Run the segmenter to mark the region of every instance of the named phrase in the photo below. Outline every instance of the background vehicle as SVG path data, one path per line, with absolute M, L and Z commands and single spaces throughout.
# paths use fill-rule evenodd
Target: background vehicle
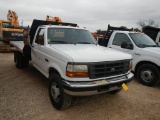
M 146 34 L 151 38 L 160 46 L 160 28 L 153 27 L 149 26 L 144 26 L 146 27 L 143 27 L 142 31 Z
M 101 42 L 103 39 L 103 34 L 92 33 L 92 36 L 97 40 L 95 41 L 99 44 L 101 44 Z
M 18 18 L 17 14 L 14 12 L 10 10 L 9 9 L 7 16 L 7 20 L 0 20 L 0 32 L 1 40 L 10 41 L 14 41 L 12 40 L 18 41 L 22 41 L 23 39 L 23 29 L 20 29 Z
M 15 62 L 17 67 L 20 68 L 27 67 L 30 59 L 32 60 L 33 66 L 38 69 L 41 73 L 49 79 L 49 94 L 51 101 L 53 105 L 56 109 L 63 109 L 67 108 L 71 104 L 72 96 L 82 96 L 98 94 L 106 92 L 110 92 L 114 94 L 121 91 L 122 86 L 131 81 L 133 77 L 133 75 L 130 71 L 132 67 L 132 59 L 131 55 L 100 46 L 96 44 L 95 40 L 89 31 L 83 28 L 76 27 L 78 24 L 57 22 L 48 21 L 34 20 L 31 27 L 30 34 L 30 45 L 24 45 L 20 40 L 19 42 L 11 41 L 11 44 L 17 48 L 17 51 L 14 52 Z
M 116 49 L 116 50 L 131 54 L 133 57 L 133 65 L 132 70 L 136 75 L 141 83 L 148 86 L 153 86 L 159 84 L 160 80 L 160 50 L 157 46 L 156 44 L 151 38 L 144 34 L 139 32 L 134 32 L 133 29 L 129 29 L 118 27 L 112 27 L 109 25 L 108 24 L 108 29 L 100 45 L 111 48 Z
M 19 22 L 17 14 L 13 11 L 9 10 L 8 9 L 7 20 L 0 20 L 0 52 L 9 52 L 11 51 L 11 47 L 9 43 L 9 41 L 22 41 L 23 39 L 23 30 L 26 29 L 30 29 L 27 27 L 19 26 Z

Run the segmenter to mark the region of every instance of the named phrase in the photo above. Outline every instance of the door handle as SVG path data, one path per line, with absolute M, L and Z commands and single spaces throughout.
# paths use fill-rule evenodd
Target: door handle
M 49 60 L 45 58 L 45 61 L 48 62 L 49 62 Z
M 140 56 L 141 54 L 140 53 L 136 53 L 134 54 Z

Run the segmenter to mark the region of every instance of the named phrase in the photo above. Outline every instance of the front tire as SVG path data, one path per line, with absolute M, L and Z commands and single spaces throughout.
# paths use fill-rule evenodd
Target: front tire
M 58 110 L 66 109 L 67 108 L 71 105 L 72 98 L 73 97 L 65 93 L 61 82 L 61 78 L 60 76 L 56 74 L 52 74 L 51 76 L 50 74 L 49 83 L 49 94 L 52 105 Z
M 160 74 L 159 70 L 155 65 L 149 64 L 144 64 L 140 66 L 137 71 L 137 76 L 139 81 L 144 85 L 149 86 L 153 86 L 159 84 L 160 80 Z

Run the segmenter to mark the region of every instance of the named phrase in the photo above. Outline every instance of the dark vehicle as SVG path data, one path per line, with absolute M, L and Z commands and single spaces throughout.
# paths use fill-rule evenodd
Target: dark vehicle
M 160 28 L 153 27 L 149 26 L 144 26 L 146 27 L 143 27 L 142 31 L 146 34 L 151 38 L 160 46 Z

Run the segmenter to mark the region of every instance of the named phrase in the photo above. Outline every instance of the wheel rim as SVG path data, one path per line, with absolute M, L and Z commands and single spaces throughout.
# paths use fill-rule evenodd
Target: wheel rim
M 149 82 L 153 81 L 154 77 L 154 73 L 150 70 L 149 69 L 145 70 L 142 70 L 141 73 L 141 78 L 144 80 L 142 81 Z
M 55 102 L 59 102 L 60 100 L 60 90 L 58 85 L 56 84 L 58 83 L 53 82 L 51 86 L 51 92 L 52 98 L 53 98 Z

